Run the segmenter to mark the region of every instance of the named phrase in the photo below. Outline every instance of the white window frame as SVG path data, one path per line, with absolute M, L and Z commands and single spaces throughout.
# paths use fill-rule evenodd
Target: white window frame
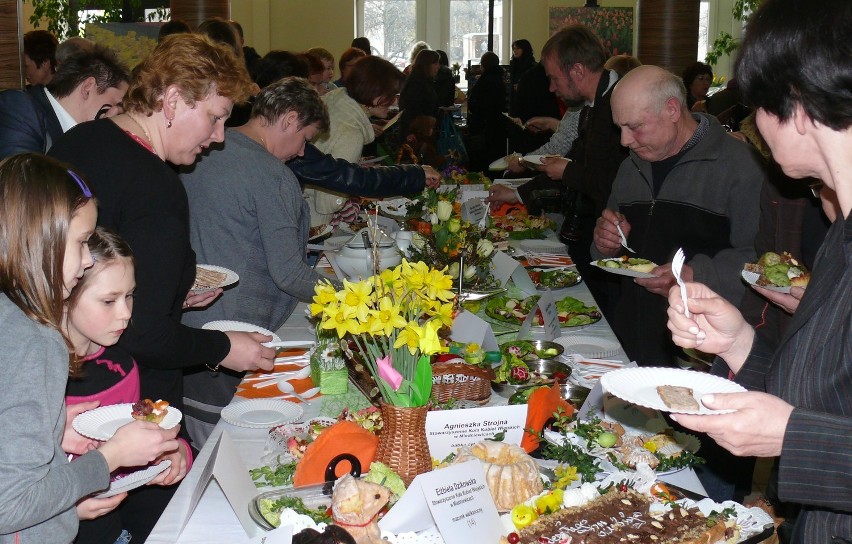
M 415 0 L 417 21 L 416 25 L 415 40 L 421 40 L 429 43 L 433 49 L 449 50 L 449 28 L 450 0 Z M 504 53 L 501 62 L 508 63 L 511 55 L 510 17 L 512 0 L 503 0 L 502 28 L 499 32 L 501 36 L 501 49 Z M 364 31 L 363 11 L 365 0 L 356 0 L 356 36 L 362 36 Z

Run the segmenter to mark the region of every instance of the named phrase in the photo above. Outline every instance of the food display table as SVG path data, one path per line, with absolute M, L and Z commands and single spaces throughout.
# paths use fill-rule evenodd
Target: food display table
M 217 543 L 240 543 L 247 539 L 237 518 L 217 484 L 213 483 L 203 490 L 199 489 L 202 469 L 210 457 L 217 437 L 226 430 L 239 450 L 242 461 L 249 468 L 257 466 L 263 453 L 267 435 L 267 429 L 249 429 L 237 427 L 220 420 L 209 440 L 198 456 L 192 469 L 183 481 L 147 541 L 151 544 L 192 543 L 204 544 Z M 287 322 L 276 332 L 285 340 L 305 340 L 314 338 L 314 332 L 306 316 L 307 305 L 299 304 Z M 694 471 L 686 469 L 661 477 L 661 479 L 697 493 L 706 494 Z M 581 334 L 609 341 L 617 341 L 607 321 L 603 320 L 575 332 L 565 330 L 564 335 Z M 595 304 L 592 296 L 585 284 L 581 283 L 575 286 L 555 292 L 556 297 L 570 295 L 588 304 Z M 332 397 L 315 397 L 309 406 L 302 404 L 305 420 L 322 414 L 324 402 Z M 181 522 L 185 519 L 193 497 L 197 493 L 203 493 L 200 500 L 181 533 Z M 505 404 L 507 399 L 493 393 L 489 405 Z M 601 396 L 593 393 L 587 402 L 601 401 Z M 626 360 L 626 355 L 622 350 L 613 358 Z M 243 402 L 242 398 L 235 398 L 233 402 Z

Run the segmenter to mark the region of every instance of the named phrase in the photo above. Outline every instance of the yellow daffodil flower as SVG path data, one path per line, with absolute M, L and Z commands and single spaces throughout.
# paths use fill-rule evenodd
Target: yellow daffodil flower
M 440 322 L 443 326 L 450 327 L 452 326 L 453 318 L 453 303 L 444 303 L 442 304 L 435 304 L 435 311 L 433 315 L 436 320 Z
M 422 328 L 417 323 L 412 321 L 407 324 L 404 328 L 399 331 L 396 341 L 394 343 L 393 347 L 397 349 L 403 346 L 407 346 L 411 355 L 414 355 L 420 344 L 420 340 L 422 333 Z
M 386 336 L 390 336 L 395 328 L 400 329 L 405 327 L 406 323 L 405 318 L 401 315 L 399 307 L 394 305 L 390 298 L 384 297 L 379 300 L 379 309 L 370 311 L 370 318 L 368 328 L 368 332 L 374 336 L 382 335 Z

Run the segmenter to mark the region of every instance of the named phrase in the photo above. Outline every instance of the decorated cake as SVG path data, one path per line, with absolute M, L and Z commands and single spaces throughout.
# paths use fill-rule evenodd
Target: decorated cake
M 588 544 L 626 542 L 641 544 L 711 544 L 717 542 L 737 541 L 733 523 L 727 523 L 721 516 L 707 518 L 696 508 L 683 508 L 675 504 L 669 511 L 660 505 L 652 508 L 653 499 L 630 489 L 617 491 L 613 490 L 596 498 L 582 506 L 565 508 L 555 513 L 542 516 L 508 537 L 507 542 L 525 544 L 570 543 L 583 543 Z
M 621 491 L 613 490 L 596 498 L 582 506 L 565 508 L 553 514 L 544 515 L 509 537 L 508 542 L 525 544 L 572 543 L 596 544 L 600 543 L 669 544 L 711 544 L 736 539 L 733 528 L 729 528 L 722 518 L 707 518 L 696 508 L 685 509 L 675 504 L 671 510 L 652 508 L 653 499 L 629 489 Z
M 536 462 L 521 448 L 515 445 L 486 440 L 460 450 L 453 463 L 464 462 L 475 458 L 481 461 L 486 475 L 486 481 L 498 510 L 509 510 L 517 504 L 525 501 L 543 491 L 543 485 Z

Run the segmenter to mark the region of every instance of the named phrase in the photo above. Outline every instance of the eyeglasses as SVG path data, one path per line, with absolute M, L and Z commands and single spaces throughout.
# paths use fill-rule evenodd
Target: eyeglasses
M 74 179 L 82 191 L 84 196 L 87 198 L 92 198 L 93 194 L 92 193 L 84 181 L 74 172 L 70 169 L 66 170 L 70 176 Z

